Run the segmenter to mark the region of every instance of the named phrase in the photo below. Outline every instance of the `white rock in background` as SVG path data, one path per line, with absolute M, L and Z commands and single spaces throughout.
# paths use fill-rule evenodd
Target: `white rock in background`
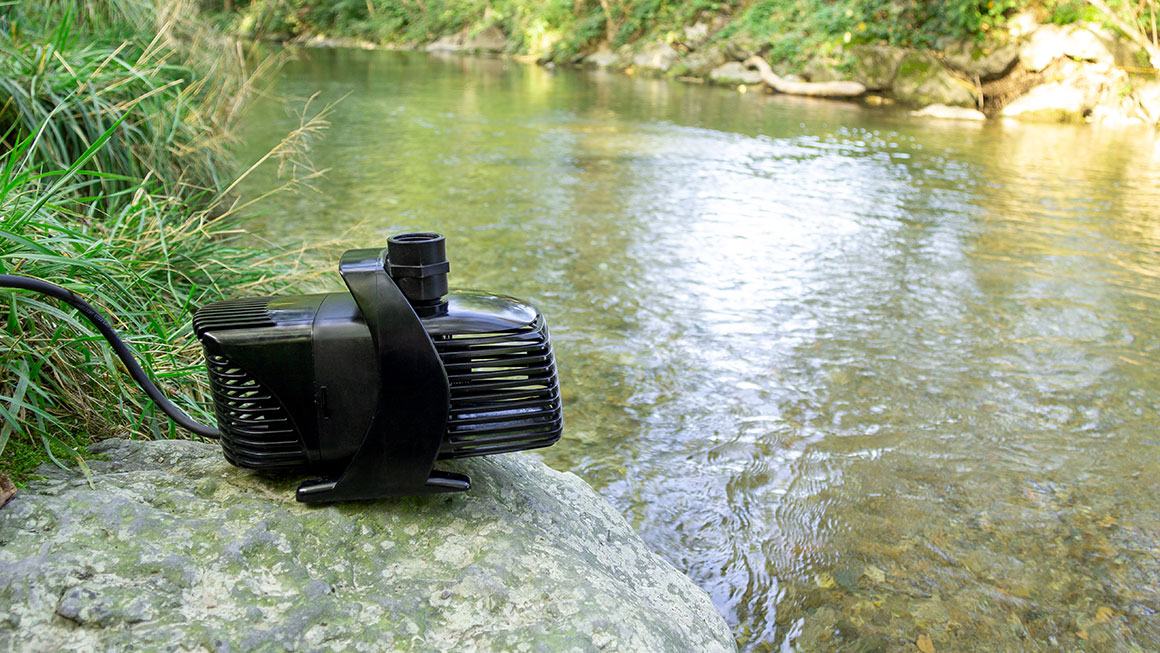
M 1095 106 L 1090 115 L 1090 121 L 1104 126 L 1117 127 L 1143 126 L 1148 124 L 1148 116 L 1142 113 L 1134 98 L 1130 96 L 1119 97 L 1114 101 Z
M 900 64 L 907 54 L 906 49 L 890 46 L 859 44 L 848 47 L 847 52 L 854 58 L 854 79 L 865 86 L 869 90 L 881 90 L 890 88 L 896 76 Z
M 655 70 L 663 73 L 668 71 L 679 58 L 679 53 L 667 43 L 655 43 L 648 46 L 633 58 L 634 65 L 639 68 Z
M 445 35 L 433 42 L 427 45 L 425 49 L 429 52 L 453 52 L 462 50 L 466 35 L 462 31 L 461 33 Z
M 465 42 L 464 49 L 472 51 L 490 52 L 497 53 L 505 51 L 507 43 L 507 36 L 498 26 L 492 25 L 472 36 Z
M 755 70 L 747 69 L 741 62 L 728 62 L 712 70 L 709 75 L 710 79 L 715 83 L 731 85 L 745 84 L 752 85 L 761 83 L 762 79 L 760 73 Z
M 710 31 L 710 25 L 703 22 L 699 22 L 686 26 L 683 31 L 685 43 L 692 47 L 696 47 L 702 43 L 708 38 Z
M 1034 72 L 1041 71 L 1058 58 L 1065 56 L 1065 45 L 1066 39 L 1064 28 L 1056 25 L 1044 25 L 1034 31 L 1020 50 L 1019 59 L 1024 68 Z
M 1135 91 L 1135 96 L 1142 112 L 1146 117 L 1149 124 L 1156 125 L 1160 125 L 1160 79 L 1149 83 L 1140 85 Z
M 942 54 L 949 66 L 964 73 L 971 79 L 979 78 L 982 82 L 1000 77 L 1012 68 L 1019 57 L 1020 48 L 1017 43 L 1005 43 L 990 39 L 978 44 L 972 38 L 951 44 Z
M 1002 109 L 1001 116 L 1045 122 L 1082 122 L 1085 109 L 1085 99 L 1083 91 L 1062 82 L 1054 82 L 1033 88 L 1030 92 L 1018 98 Z
M 727 62 L 727 59 L 722 50 L 721 44 L 713 44 L 689 53 L 684 57 L 683 62 L 690 75 L 699 76 L 708 76 L 712 70 Z
M 1039 22 L 1032 11 L 1022 11 L 1007 19 L 1005 25 L 1010 36 L 1016 38 L 1020 38 L 1029 34 L 1039 27 Z
M 1084 24 L 1074 24 L 1065 26 L 1044 25 L 1035 30 L 1020 50 L 1019 57 L 1024 67 L 1034 72 L 1041 71 L 1057 58 L 1066 57 L 1077 60 L 1108 65 L 1131 65 L 1135 50 L 1134 46 L 1120 40 L 1112 33 L 1098 25 Z
M 603 48 L 587 56 L 584 60 L 586 64 L 600 68 L 609 68 L 617 65 L 620 59 L 617 54 L 606 48 Z
M 930 52 L 914 51 L 907 54 L 900 62 L 892 84 L 893 94 L 899 101 L 918 105 L 941 104 L 954 106 L 973 107 L 977 106 L 975 87 L 961 80 L 942 67 L 941 62 Z
M 803 75 L 809 82 L 823 82 L 838 81 L 846 79 L 835 67 L 836 62 L 826 57 L 814 57 L 807 62 L 801 71 Z
M 939 104 L 935 104 L 926 107 L 918 111 L 911 112 L 911 115 L 918 117 L 924 117 L 940 119 L 982 121 L 986 120 L 985 114 L 978 110 L 964 107 L 956 107 Z
M 47 479 L 33 483 L 0 511 L 0 650 L 251 650 L 374 651 L 393 650 L 512 651 L 734 651 L 734 638 L 705 593 L 646 546 L 610 504 L 574 475 L 553 471 L 530 454 L 512 454 L 441 463 L 439 467 L 470 474 L 474 488 L 466 493 L 311 507 L 293 501 L 294 478 L 261 476 L 227 465 L 218 447 L 194 442 L 108 440 L 91 447 L 110 461 L 90 460 L 91 479 L 45 467 Z

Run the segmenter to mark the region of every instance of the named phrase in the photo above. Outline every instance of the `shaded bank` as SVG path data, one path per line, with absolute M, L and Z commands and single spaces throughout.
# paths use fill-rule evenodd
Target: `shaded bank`
M 1130 26 L 1131 10 L 1077 2 L 1002 2 L 982 4 L 963 0 L 904 4 L 861 0 L 790 2 L 771 0 L 746 4 L 572 2 L 563 4 L 524 0 L 490 3 L 451 0 L 447 2 L 374 3 L 325 8 L 300 2 L 254 2 L 225 18 L 243 36 L 322 45 L 361 45 L 478 53 L 504 53 L 550 65 L 581 65 L 729 85 L 762 85 L 781 93 L 841 97 L 874 104 L 897 103 L 915 108 L 930 107 L 921 116 L 977 119 L 1000 116 L 1046 122 L 1093 122 L 1119 126 L 1160 124 L 1160 82 L 1152 65 L 1155 38 L 1145 14 Z

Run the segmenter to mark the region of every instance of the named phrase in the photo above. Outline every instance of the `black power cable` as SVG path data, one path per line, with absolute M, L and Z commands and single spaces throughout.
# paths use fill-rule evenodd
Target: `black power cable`
M 91 305 L 78 295 L 63 287 L 33 278 L 16 275 L 0 275 L 0 287 L 28 290 L 48 295 L 65 302 L 74 307 L 92 323 L 109 343 L 125 366 L 133 379 L 159 408 L 183 429 L 207 438 L 216 439 L 220 437 L 219 430 L 195 421 L 163 395 L 159 389 L 137 362 L 132 351 L 118 336 L 107 320 Z

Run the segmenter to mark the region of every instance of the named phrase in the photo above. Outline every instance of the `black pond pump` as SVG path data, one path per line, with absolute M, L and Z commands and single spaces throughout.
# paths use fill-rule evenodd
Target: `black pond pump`
M 467 476 L 433 469 L 436 460 L 493 454 L 550 446 L 562 433 L 562 411 L 558 379 L 546 323 L 536 308 L 510 297 L 475 291 L 448 291 L 445 239 L 437 233 L 408 233 L 389 238 L 387 250 L 355 249 L 344 253 L 338 270 L 350 292 L 234 299 L 208 304 L 194 313 L 194 331 L 205 351 L 218 429 L 195 423 L 161 395 L 99 313 L 69 290 L 28 278 L 0 275 L 0 285 L 43 291 L 71 303 L 96 324 L 149 396 L 182 427 L 220 440 L 227 461 L 242 468 L 301 472 L 321 477 L 299 485 L 297 500 L 317 503 L 468 490 Z

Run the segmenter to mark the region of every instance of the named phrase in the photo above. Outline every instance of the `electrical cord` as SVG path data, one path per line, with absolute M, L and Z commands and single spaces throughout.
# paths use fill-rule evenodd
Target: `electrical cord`
M 160 390 L 138 363 L 129 347 L 121 340 L 107 320 L 91 305 L 78 295 L 66 288 L 37 279 L 18 275 L 0 275 L 0 287 L 20 289 L 45 294 L 65 302 L 74 307 L 92 323 L 100 332 L 126 367 L 130 375 L 155 404 L 181 428 L 206 438 L 215 439 L 220 438 L 220 431 L 212 427 L 195 421 L 163 395 Z

